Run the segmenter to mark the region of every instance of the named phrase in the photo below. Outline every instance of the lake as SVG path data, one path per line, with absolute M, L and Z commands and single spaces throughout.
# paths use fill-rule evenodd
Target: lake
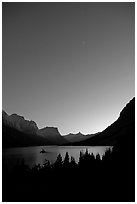
M 35 164 L 38 164 L 43 165 L 43 164 L 45 161 L 45 159 L 49 160 L 52 163 L 54 163 L 59 153 L 60 153 L 63 159 L 64 159 L 66 152 L 68 152 L 70 157 L 72 156 L 74 157 L 76 162 L 80 161 L 79 160 L 80 151 L 82 151 L 84 153 L 87 148 L 89 153 L 93 153 L 95 156 L 98 152 L 102 158 L 103 153 L 104 154 L 107 149 L 112 148 L 108 146 L 34 146 L 32 147 L 27 147 L 11 148 L 7 148 L 3 149 L 2 156 L 4 164 L 6 164 L 10 170 L 11 169 L 18 163 L 19 165 L 24 159 L 24 163 L 28 165 L 31 169 Z M 46 152 L 47 153 L 40 153 L 40 152 L 43 148 Z

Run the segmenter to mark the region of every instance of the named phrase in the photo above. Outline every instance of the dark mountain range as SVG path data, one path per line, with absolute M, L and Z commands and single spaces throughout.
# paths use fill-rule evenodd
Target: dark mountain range
M 79 133 L 76 134 L 70 133 L 67 135 L 62 136 L 66 139 L 67 143 L 69 142 L 70 143 L 83 141 L 94 136 L 96 134 L 93 134 L 85 135 L 79 132 Z
M 44 145 L 46 141 L 43 138 L 36 135 L 37 127 L 35 122 L 26 120 L 21 116 L 14 114 L 10 116 L 4 111 L 2 111 L 2 143 L 3 147 L 14 147 L 27 146 L 40 145 Z
M 135 127 L 135 98 L 133 98 L 124 108 L 120 113 L 120 115 L 118 119 L 112 124 L 103 131 L 100 133 L 84 141 L 73 143 L 73 145 L 103 145 L 112 145 L 112 146 L 116 144 L 118 142 L 122 140 L 123 142 L 127 142 L 128 144 L 129 137 L 131 141 L 133 139 L 130 137 L 134 137 Z
M 10 126 L 8 127 L 14 128 L 19 131 L 22 132 L 24 132 L 28 134 L 36 134 L 36 133 L 38 129 L 37 125 L 34 121 L 24 120 L 26 119 L 22 116 L 20 116 L 16 114 L 9 115 L 4 111 L 2 111 L 2 120 L 5 126 Z
M 36 135 L 32 135 L 30 134 L 24 133 L 12 127 L 7 126 L 3 124 L 2 127 L 2 146 L 5 147 L 20 147 L 31 146 L 35 146 L 40 145 L 38 146 L 44 145 L 49 141 L 45 141 L 47 140 L 43 138 Z
M 61 136 L 57 128 L 52 127 L 48 127 L 41 129 L 39 129 L 34 121 L 30 121 L 23 119 L 25 118 L 16 114 L 9 115 L 4 111 L 2 111 L 2 134 L 3 136 L 2 141 L 3 147 L 12 147 L 25 146 L 44 145 L 61 145 L 61 144 L 66 142 L 66 140 L 62 137 Z
M 81 133 L 73 134 L 71 133 L 65 136 L 61 136 L 57 128 L 53 127 L 47 127 L 40 129 L 38 129 L 37 124 L 33 121 L 25 120 L 23 116 L 20 116 L 16 114 L 8 115 L 4 110 L 2 113 L 2 132 L 3 136 L 2 140 L 3 144 L 3 147 L 21 146 L 44 145 L 82 145 L 89 146 L 106 145 L 111 146 L 115 145 L 118 141 L 125 141 L 129 142 L 129 137 L 131 141 L 131 139 L 130 135 L 135 132 L 135 98 L 133 98 L 124 108 L 121 112 L 119 118 L 112 124 L 103 131 L 100 133 L 85 135 Z
M 87 136 L 80 133 L 76 134 L 70 134 L 66 136 L 62 136 L 59 132 L 57 127 L 47 127 L 40 129 L 38 129 L 37 124 L 33 121 L 26 120 L 23 116 L 20 116 L 16 114 L 9 115 L 4 111 L 2 111 L 2 125 L 3 143 L 3 147 L 31 146 L 36 145 L 66 145 L 72 142 L 82 141 L 94 135 L 87 135 Z

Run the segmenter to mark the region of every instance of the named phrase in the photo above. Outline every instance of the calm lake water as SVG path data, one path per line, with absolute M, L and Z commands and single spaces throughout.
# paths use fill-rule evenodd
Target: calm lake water
M 7 165 L 9 169 L 13 168 L 17 163 L 21 163 L 23 159 L 25 163 L 26 164 L 30 166 L 28 167 L 32 167 L 36 164 L 38 164 L 43 165 L 43 164 L 45 161 L 45 159 L 49 160 L 51 163 L 55 162 L 56 159 L 59 153 L 63 156 L 61 157 L 64 158 L 66 153 L 67 152 L 68 152 L 70 157 L 72 156 L 74 157 L 76 162 L 80 161 L 79 160 L 80 151 L 82 151 L 84 153 L 87 148 L 89 153 L 93 153 L 95 156 L 98 152 L 99 153 L 101 157 L 105 152 L 108 149 L 112 147 L 106 146 L 63 146 L 36 146 L 34 147 L 30 147 L 12 148 L 7 148 L 3 149 L 2 158 L 3 158 L 3 162 Z M 40 152 L 43 148 L 46 152 L 47 153 L 40 153 Z

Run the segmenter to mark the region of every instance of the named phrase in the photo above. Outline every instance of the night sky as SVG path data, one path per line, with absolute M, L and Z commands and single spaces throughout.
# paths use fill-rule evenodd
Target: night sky
M 53 126 L 58 127 L 60 133 L 63 134 L 81 132 L 85 134 L 98 132 L 104 129 L 118 118 L 120 112 L 125 105 L 135 94 L 135 66 L 134 45 L 135 47 L 134 3 L 84 3 L 3 3 L 2 16 L 2 38 L 3 48 L 2 52 L 3 102 L 3 109 L 9 114 L 16 113 L 23 116 L 27 119 L 36 121 L 39 128 L 47 126 Z

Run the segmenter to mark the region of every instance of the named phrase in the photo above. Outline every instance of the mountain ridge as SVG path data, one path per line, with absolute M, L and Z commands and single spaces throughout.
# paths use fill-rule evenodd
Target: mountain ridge
M 85 135 L 80 132 L 76 133 L 77 134 L 70 133 L 67 135 L 62 136 L 59 132 L 57 127 L 46 127 L 39 129 L 34 121 L 25 120 L 25 118 L 16 114 L 8 115 L 3 109 L 2 114 L 2 126 L 3 142 L 4 146 L 6 146 L 6 140 L 12 143 L 14 147 L 14 142 L 12 142 L 12 138 L 16 142 L 20 144 L 19 139 L 23 140 L 28 137 L 28 140 L 36 140 L 39 142 L 32 142 L 32 145 L 36 144 L 37 145 L 41 144 L 44 145 L 114 145 L 119 139 L 123 134 L 127 135 L 127 131 L 131 131 L 129 130 L 133 125 L 134 127 L 135 115 L 135 97 L 133 97 L 125 106 L 120 113 L 118 119 L 104 130 L 101 132 L 95 134 L 91 134 Z M 16 137 L 15 139 L 14 133 L 15 132 Z M 19 144 L 15 144 L 16 147 Z M 31 144 L 31 141 L 28 143 Z M 18 135 L 22 135 L 20 137 Z M 25 146 L 27 142 L 24 144 Z
M 57 128 L 51 127 L 47 127 L 40 129 L 38 129 L 37 125 L 34 121 L 30 120 L 30 121 L 25 119 L 23 116 L 20 116 L 16 114 L 14 114 L 8 115 L 3 109 L 2 114 L 2 126 L 3 142 L 3 146 L 21 146 L 38 145 L 61 145 L 65 140 L 66 139 L 62 138 Z M 27 141 L 28 139 L 28 143 Z

